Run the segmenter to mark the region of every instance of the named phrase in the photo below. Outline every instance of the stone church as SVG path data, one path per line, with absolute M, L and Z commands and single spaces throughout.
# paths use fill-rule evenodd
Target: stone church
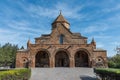
M 74 33 L 70 31 L 70 23 L 65 19 L 61 13 L 60 13 L 58 17 L 55 19 L 51 25 L 52 25 L 52 30 L 50 34 L 43 34 L 42 36 L 35 38 L 35 42 L 34 44 L 29 41 L 31 40 L 28 40 L 27 45 L 27 49 L 22 49 L 17 51 L 16 58 L 16 66 L 17 68 L 22 67 L 28 66 L 29 67 L 51 67 L 49 68 L 56 67 L 107 67 L 107 55 L 106 50 L 101 49 L 97 49 L 96 47 L 96 43 L 94 39 L 92 39 L 90 43 L 87 43 L 87 37 L 81 35 L 81 33 Z

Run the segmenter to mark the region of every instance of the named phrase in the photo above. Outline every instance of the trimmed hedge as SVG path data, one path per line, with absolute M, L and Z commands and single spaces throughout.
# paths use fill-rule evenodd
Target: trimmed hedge
M 3 71 L 0 71 L 0 80 L 29 80 L 29 79 L 31 75 L 31 69 L 25 68 L 23 69 L 15 69 Z
M 101 77 L 102 80 L 120 80 L 120 69 L 116 69 L 108 68 L 97 68 L 93 70 L 95 71 L 94 72 Z

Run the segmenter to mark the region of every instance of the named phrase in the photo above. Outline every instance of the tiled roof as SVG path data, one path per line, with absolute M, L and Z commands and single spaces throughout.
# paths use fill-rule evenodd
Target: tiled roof
M 69 24 L 69 22 L 65 19 L 61 13 L 60 14 L 55 20 L 54 20 L 52 24 L 56 23 L 57 22 L 65 22 Z

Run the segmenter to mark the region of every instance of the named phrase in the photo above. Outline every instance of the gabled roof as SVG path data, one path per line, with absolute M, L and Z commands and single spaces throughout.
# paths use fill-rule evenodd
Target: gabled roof
M 59 15 L 55 20 L 54 20 L 52 24 L 59 22 L 65 22 L 69 24 L 70 24 L 63 16 L 61 13 L 61 11 Z
M 37 39 L 41 39 L 50 38 L 50 34 L 42 34 L 41 37 L 34 38 Z
M 97 48 L 93 50 L 96 51 L 107 51 L 101 48 Z
M 27 52 L 29 50 L 27 49 L 21 49 L 16 51 L 20 52 Z
M 77 36 L 81 36 L 81 34 L 79 33 L 73 33 L 73 35 Z
M 83 36 L 79 33 L 72 33 L 74 39 L 75 38 L 81 38 L 86 39 L 88 38 Z

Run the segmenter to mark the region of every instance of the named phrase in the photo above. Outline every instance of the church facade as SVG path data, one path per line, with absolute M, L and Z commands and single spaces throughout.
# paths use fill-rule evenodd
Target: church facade
M 96 43 L 94 39 L 91 40 L 91 43 L 87 43 L 87 37 L 82 36 L 80 33 L 72 33 L 70 30 L 70 23 L 65 19 L 61 13 L 60 13 L 58 17 L 56 18 L 52 24 L 52 30 L 50 34 L 44 34 L 40 37 L 35 38 L 35 42 L 34 44 L 29 41 L 31 40 L 28 40 L 27 45 L 27 49 L 18 50 L 16 56 L 16 66 L 17 68 L 22 67 L 28 66 L 29 67 L 107 67 L 107 51 L 102 49 L 97 49 L 96 47 Z

